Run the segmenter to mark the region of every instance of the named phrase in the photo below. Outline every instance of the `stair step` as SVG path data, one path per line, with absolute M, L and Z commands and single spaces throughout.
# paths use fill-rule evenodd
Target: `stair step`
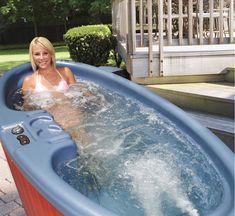
M 234 153 L 235 148 L 234 143 L 234 139 L 235 129 L 234 120 L 235 119 L 226 117 L 215 115 L 204 113 L 193 111 L 189 110 L 191 111 L 186 111 L 191 117 L 197 121 L 203 126 L 208 128 L 209 129 L 223 141 Z
M 202 112 L 214 114 L 221 115 L 234 118 L 234 105 L 235 91 L 234 84 L 230 82 L 218 82 L 216 83 L 190 83 L 178 84 L 146 85 L 151 91 L 155 92 L 180 107 L 184 109 L 196 110 Z

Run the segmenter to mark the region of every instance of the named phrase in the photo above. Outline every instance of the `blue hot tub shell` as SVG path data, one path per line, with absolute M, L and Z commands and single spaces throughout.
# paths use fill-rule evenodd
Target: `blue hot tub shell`
M 76 146 L 71 137 L 60 128 L 54 121 L 52 116 L 43 110 L 25 112 L 13 110 L 8 104 L 9 98 L 15 90 L 21 88 L 22 82 L 24 77 L 31 72 L 31 68 L 30 64 L 25 64 L 6 72 L 0 80 L 0 136 L 3 147 L 7 155 L 17 168 L 32 186 L 52 205 L 63 215 L 98 215 L 102 216 L 114 214 L 88 199 L 70 186 L 65 182 L 56 174 L 55 169 L 58 163 L 65 160 L 75 158 L 77 150 Z M 191 136 L 196 142 L 200 144 L 203 150 L 215 165 L 222 178 L 224 189 L 224 195 L 221 203 L 217 209 L 209 215 L 234 215 L 234 155 L 228 147 L 207 129 L 201 126 L 187 115 L 180 109 L 169 102 L 144 88 L 132 82 L 113 74 L 107 73 L 98 68 L 84 64 L 69 62 L 57 62 L 58 67 L 66 66 L 70 68 L 78 78 L 90 80 L 104 87 L 140 101 L 144 104 L 157 110 L 169 118 L 179 127 Z M 21 144 L 16 134 L 12 134 L 12 129 L 19 125 L 24 129 L 23 135 L 26 135 L 30 139 L 30 144 Z M 33 202 L 29 204 L 25 204 L 25 208 L 29 205 L 33 206 Z M 31 213 L 26 209 L 27 212 Z

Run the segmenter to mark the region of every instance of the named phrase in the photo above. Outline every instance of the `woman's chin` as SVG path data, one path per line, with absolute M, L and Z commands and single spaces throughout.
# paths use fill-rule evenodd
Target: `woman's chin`
M 41 69 L 46 69 L 51 65 L 47 64 L 41 63 L 43 64 L 38 64 L 38 67 Z

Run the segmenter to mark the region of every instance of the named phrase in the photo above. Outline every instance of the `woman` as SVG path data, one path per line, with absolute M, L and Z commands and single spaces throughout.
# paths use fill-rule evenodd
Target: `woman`
M 70 69 L 66 67 L 62 68 L 56 68 L 55 55 L 54 47 L 48 39 L 43 37 L 35 37 L 30 44 L 29 51 L 30 59 L 33 71 L 33 73 L 25 78 L 23 82 L 22 90 L 24 95 L 28 92 L 32 92 L 55 91 L 66 91 L 69 87 L 69 85 L 74 84 L 76 81 L 74 76 Z
M 84 152 L 84 147 L 90 142 L 86 132 L 83 126 L 85 113 L 82 113 L 80 109 L 72 103 L 71 98 L 66 96 L 66 92 L 72 84 L 76 83 L 75 77 L 69 68 L 65 67 L 61 68 L 56 67 L 54 47 L 49 40 L 43 37 L 35 37 L 30 44 L 29 52 L 33 73 L 25 77 L 22 87 L 22 91 L 24 98 L 24 109 L 28 110 L 37 108 L 46 110 L 53 115 L 54 118 L 57 123 L 70 134 L 75 141 L 80 155 Z M 85 163 L 84 174 L 84 182 L 90 182 L 92 191 L 95 192 L 99 191 L 99 185 L 95 176 L 90 172 L 95 166 L 95 162 L 91 159 Z M 92 94 L 84 88 L 85 87 L 80 85 L 83 96 L 88 97 Z M 84 154 L 85 161 L 87 156 Z M 49 99 L 49 103 L 45 102 Z
M 58 68 L 56 67 L 55 56 L 55 51 L 53 46 L 47 38 L 43 37 L 36 37 L 30 42 L 29 52 L 33 73 L 25 77 L 22 87 L 22 91 L 24 98 L 24 110 L 40 109 L 44 109 L 53 115 L 54 119 L 61 127 L 69 132 L 75 140 L 79 140 L 81 143 L 81 133 L 77 132 L 75 127 L 83 121 L 83 116 L 80 110 L 75 106 L 73 106 L 71 100 L 64 93 L 69 89 L 70 85 L 77 83 L 72 72 L 68 67 Z

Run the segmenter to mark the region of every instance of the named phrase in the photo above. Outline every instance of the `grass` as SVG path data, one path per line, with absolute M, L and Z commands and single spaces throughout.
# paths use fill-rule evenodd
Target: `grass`
M 0 73 L 2 73 L 11 69 L 13 69 L 12 68 L 24 63 L 29 62 L 28 45 L 15 45 L 5 46 L 1 45 L 0 48 Z M 56 59 L 59 60 L 70 60 L 70 58 L 69 53 L 66 46 L 62 44 L 59 44 L 55 46 L 56 55 Z
M 18 45 L 0 45 L 0 74 L 2 74 L 7 71 L 21 64 L 29 62 L 28 45 L 26 44 L 20 44 Z M 60 43 L 55 43 L 57 44 L 54 44 L 56 55 L 56 59 L 59 60 L 71 60 L 69 53 L 66 46 L 64 44 Z M 115 60 L 111 55 L 106 65 L 111 66 L 116 66 Z M 123 61 L 120 67 L 125 68 L 125 65 Z

